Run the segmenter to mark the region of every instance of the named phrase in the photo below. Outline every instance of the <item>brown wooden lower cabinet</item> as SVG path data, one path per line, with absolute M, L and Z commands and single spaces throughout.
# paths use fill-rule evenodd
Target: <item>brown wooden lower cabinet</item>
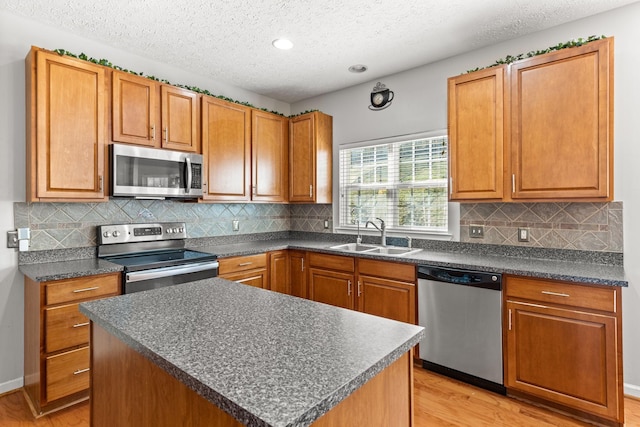
M 229 280 L 261 288 L 268 288 L 269 284 L 268 277 L 267 253 L 261 253 L 261 254 L 223 258 L 219 260 L 219 277 Z
M 308 293 L 307 266 L 308 264 L 306 252 L 303 251 L 289 250 L 288 259 L 289 257 L 289 286 L 291 295 L 303 298 L 307 298 Z
M 569 408 L 579 416 L 613 425 L 622 425 L 624 419 L 622 369 L 621 294 L 619 287 L 584 286 L 553 281 L 508 276 L 505 280 L 505 333 L 506 337 L 505 360 L 505 384 L 509 394 L 544 402 L 564 409 Z
M 24 389 L 30 405 L 37 415 L 51 412 L 88 398 L 90 382 L 89 355 L 89 320 L 79 312 L 78 305 L 83 302 L 121 294 L 121 278 L 120 273 L 98 275 L 44 282 L 36 282 L 25 276 L 24 284 L 25 298 Z
M 278 251 L 273 251 L 268 253 L 269 263 L 269 290 L 286 294 L 291 294 L 291 284 L 289 278 L 289 258 L 287 250 L 282 250 Z
M 354 309 L 362 312 L 409 323 L 416 324 L 416 296 L 415 292 L 416 268 L 414 264 L 409 264 L 316 253 L 309 253 L 309 299 L 345 308 Z

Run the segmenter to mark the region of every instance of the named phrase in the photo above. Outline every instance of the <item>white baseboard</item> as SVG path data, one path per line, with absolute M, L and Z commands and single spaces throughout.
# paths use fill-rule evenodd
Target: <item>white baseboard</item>
M 640 398 L 640 386 L 625 383 L 624 386 L 624 394 L 630 396 L 637 397 L 635 398 Z
M 2 383 L 0 383 L 0 394 L 2 394 L 21 388 L 23 385 L 23 378 L 18 378 L 13 380 L 12 380 Z

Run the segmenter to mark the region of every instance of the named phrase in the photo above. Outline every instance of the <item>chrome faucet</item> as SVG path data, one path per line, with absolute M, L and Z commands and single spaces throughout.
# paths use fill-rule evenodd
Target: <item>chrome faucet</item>
M 360 220 L 359 209 L 358 207 L 354 207 L 351 211 L 351 216 L 353 217 L 356 210 L 358 210 L 358 218 L 356 219 L 357 229 L 357 235 L 356 244 L 361 244 L 362 242 L 362 238 L 360 232 Z
M 373 222 L 369 220 L 366 222 L 365 226 L 366 228 L 370 224 L 374 227 L 381 232 L 381 244 L 382 246 L 386 246 L 386 226 L 384 221 L 380 218 L 375 218 L 380 221 L 380 227 L 379 227 Z

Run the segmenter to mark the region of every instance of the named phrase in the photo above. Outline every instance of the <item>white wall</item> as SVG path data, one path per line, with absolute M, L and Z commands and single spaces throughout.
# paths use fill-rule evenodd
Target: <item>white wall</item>
M 111 48 L 107 46 L 0 10 L 0 241 L 4 242 L 4 232 L 14 229 L 13 202 L 25 200 L 25 72 L 24 59 L 32 45 L 48 49 L 62 48 L 77 54 L 83 53 L 96 58 L 105 58 L 117 65 L 168 80 L 174 83 L 196 86 L 216 94 L 251 103 L 257 107 L 277 111 L 286 115 L 290 114 L 289 104 L 234 87 L 176 68 Z M 17 253 L 2 243 L 0 247 L 0 394 L 22 386 L 23 364 L 23 279 L 17 268 Z M 188 69 L 188 64 L 183 68 Z
M 640 120 L 640 77 L 640 50 L 637 45 L 640 40 L 640 2 L 629 6 L 534 34 L 447 59 L 440 62 L 392 75 L 350 88 L 292 104 L 292 113 L 315 108 L 334 116 L 334 160 L 338 144 L 446 128 L 446 79 L 477 67 L 489 65 L 499 58 L 544 48 L 569 40 L 592 35 L 615 36 L 615 97 L 614 102 L 615 186 L 614 191 L 615 199 L 624 203 L 624 248 L 625 266 L 629 287 L 623 291 L 623 337 L 625 393 L 640 397 L 640 265 L 640 223 L 634 223 L 640 216 L 640 174 L 637 163 L 640 158 L 640 132 L 637 125 Z M 369 94 L 376 81 L 380 81 L 396 93 L 393 103 L 388 109 L 376 112 L 368 110 Z M 339 182 L 336 174 L 334 183 Z

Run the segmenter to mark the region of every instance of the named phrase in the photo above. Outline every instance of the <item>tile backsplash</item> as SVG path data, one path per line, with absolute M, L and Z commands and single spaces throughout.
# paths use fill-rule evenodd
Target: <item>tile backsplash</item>
M 178 221 L 187 223 L 188 238 L 213 237 L 284 231 L 323 233 L 332 233 L 333 224 L 332 204 L 260 204 L 256 203 L 236 204 L 228 203 L 206 204 L 126 199 L 113 199 L 105 203 L 14 203 L 15 226 L 31 228 L 30 251 L 97 246 L 96 226 L 111 223 L 157 222 Z M 623 253 L 622 202 L 604 203 L 465 203 L 460 205 L 460 234 L 462 242 L 560 249 L 570 249 Z M 469 225 L 484 225 L 484 239 L 469 238 Z M 529 227 L 530 242 L 517 242 L 517 227 Z M 232 231 L 232 220 L 239 220 L 239 232 Z M 329 220 L 329 229 L 324 228 L 324 220 Z
M 479 203 L 475 204 L 463 203 L 460 207 L 460 241 L 465 242 L 505 245 L 612 252 L 623 253 L 622 201 L 609 203 Z M 469 225 L 484 225 L 484 239 L 469 238 Z M 529 228 L 530 242 L 519 242 L 517 233 L 519 227 Z
M 93 246 L 97 245 L 96 225 L 117 223 L 160 222 L 178 221 L 187 223 L 188 238 L 208 237 L 266 232 L 290 231 L 290 220 L 289 205 L 280 204 L 203 204 L 168 201 L 159 201 L 124 199 L 113 199 L 105 203 L 14 203 L 15 228 L 27 227 L 31 228 L 31 251 Z M 232 220 L 239 220 L 239 232 L 232 231 Z

